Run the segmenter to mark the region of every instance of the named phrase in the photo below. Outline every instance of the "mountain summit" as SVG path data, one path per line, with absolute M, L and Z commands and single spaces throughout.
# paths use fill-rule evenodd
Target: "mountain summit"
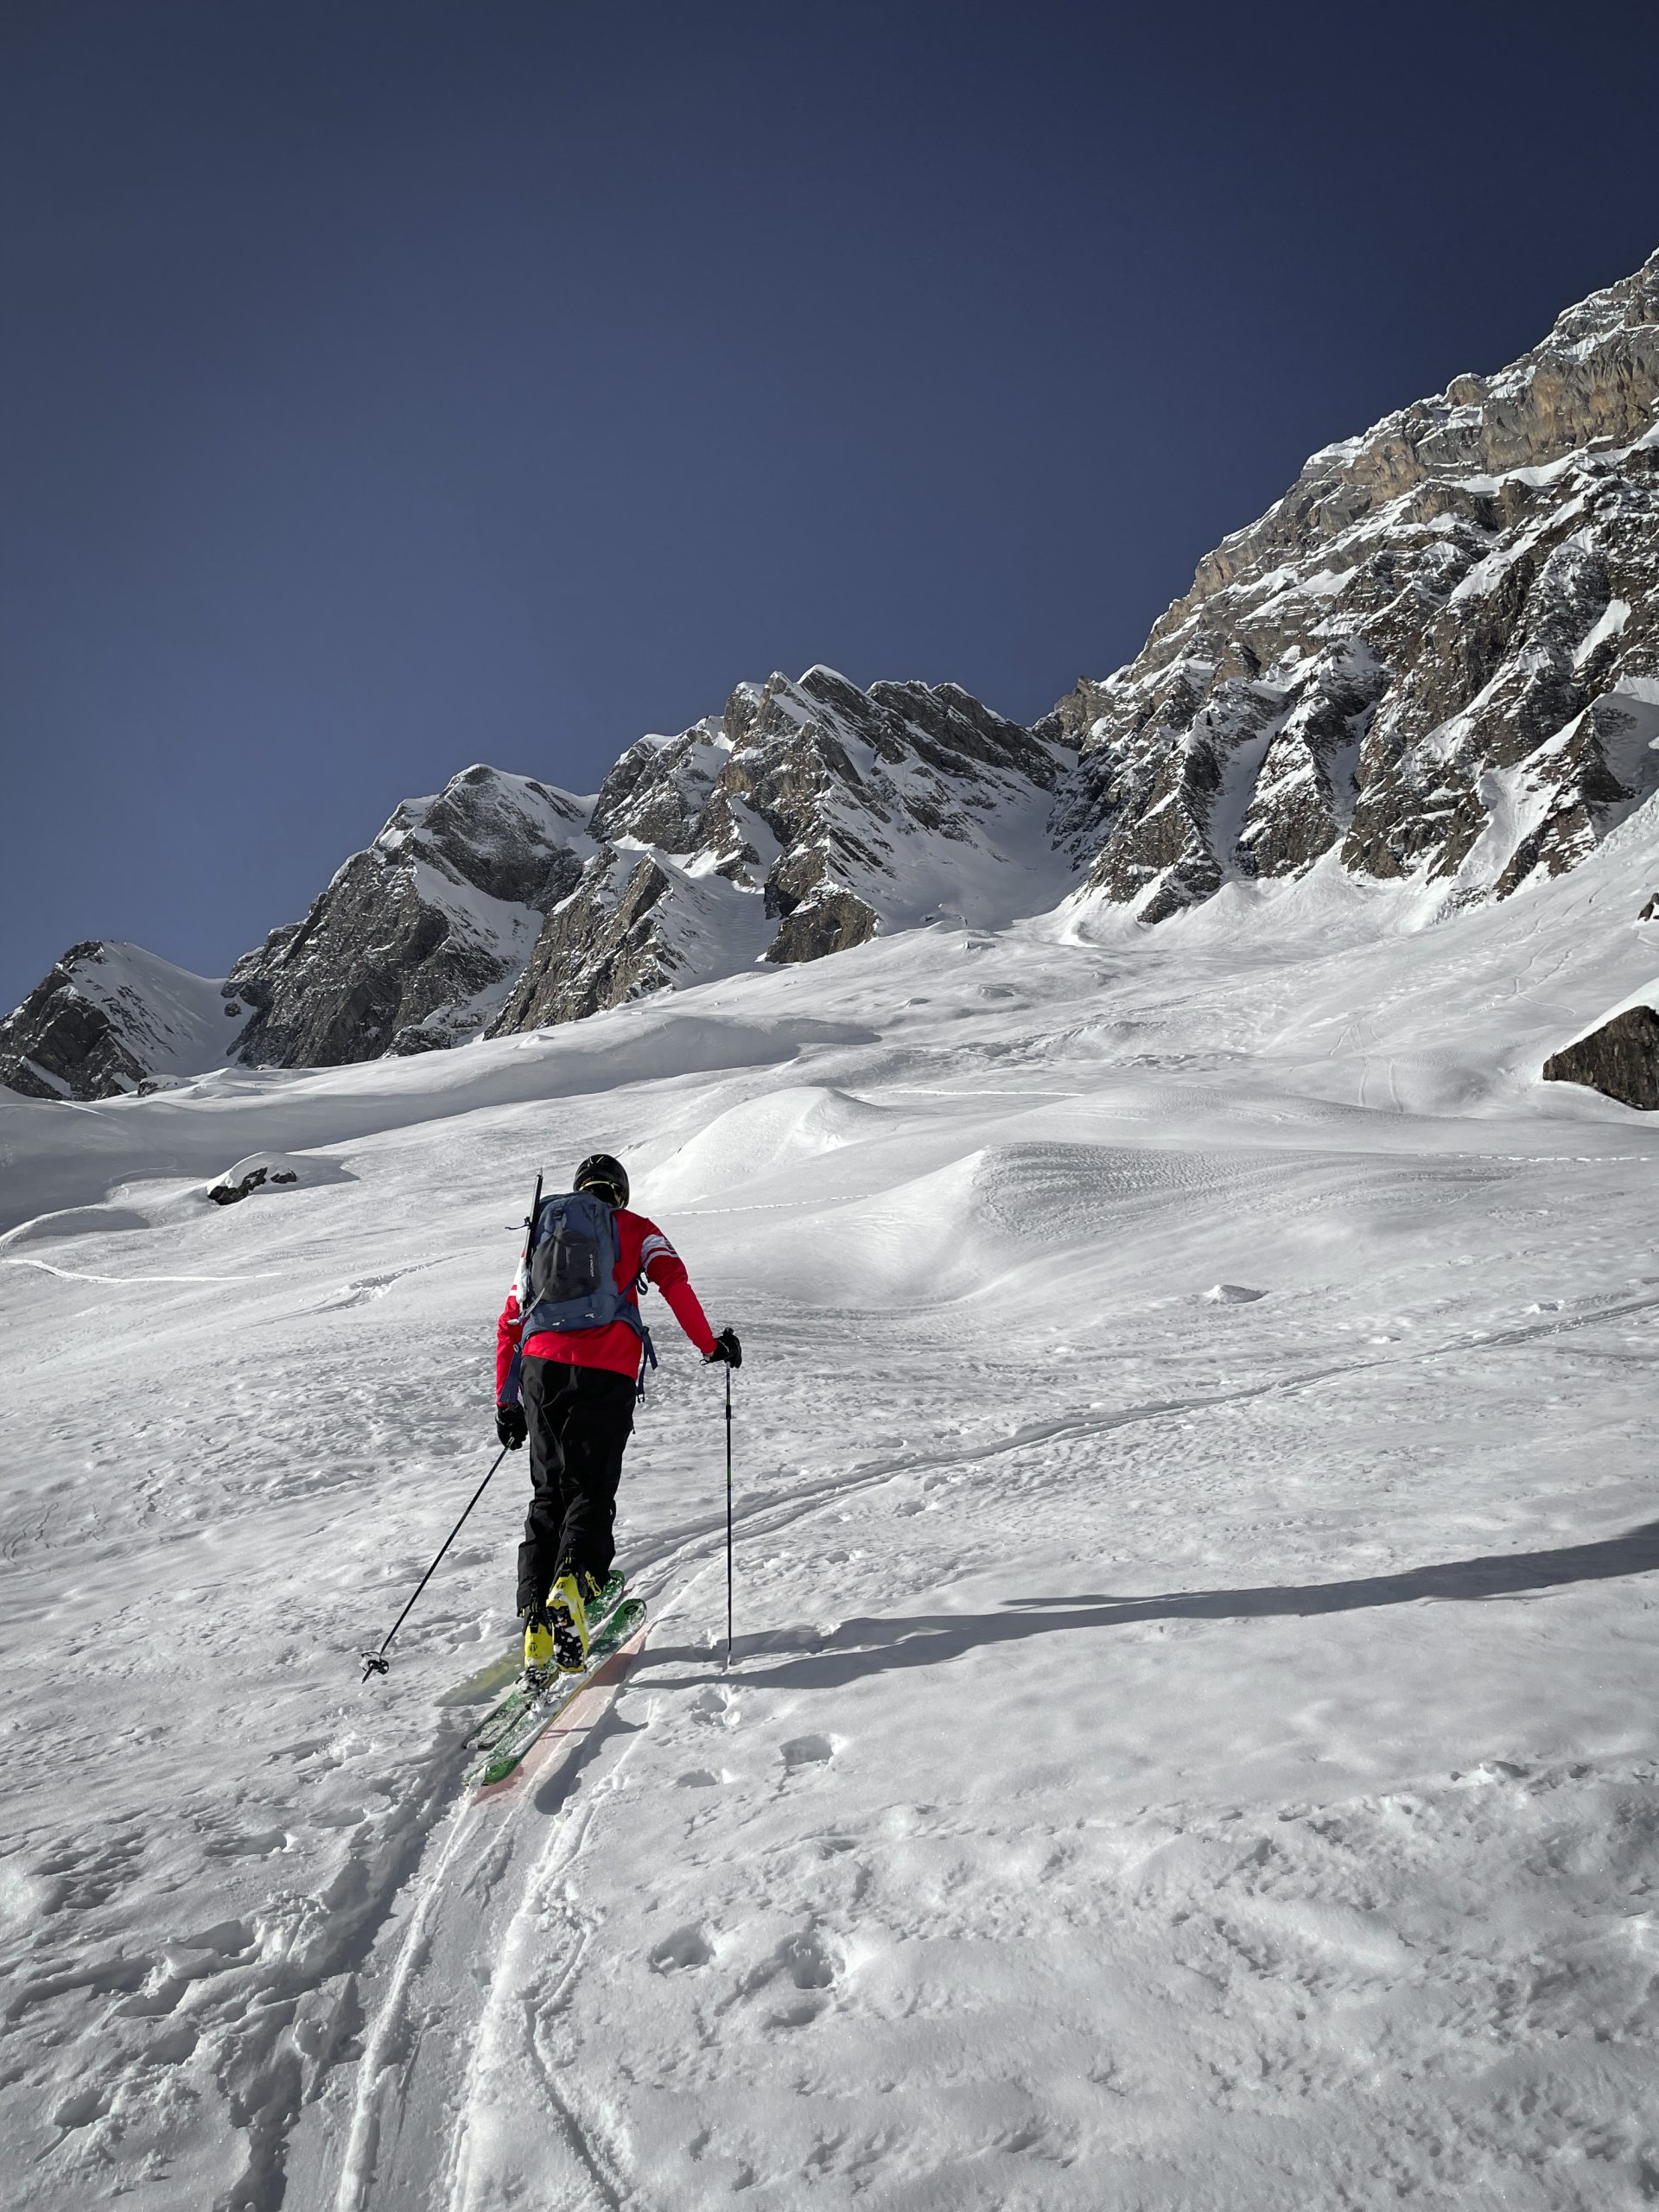
M 1294 877 L 1320 865 L 1408 888 L 1423 920 L 1572 868 L 1659 786 L 1659 254 L 1635 274 L 1567 311 L 1541 345 L 1493 376 L 1470 375 L 1313 456 L 1268 513 L 1222 542 L 1128 667 L 1077 685 L 1033 728 L 1009 721 L 951 683 L 879 683 L 864 690 L 826 667 L 736 687 L 721 714 L 629 747 L 592 798 L 475 765 L 433 798 L 404 802 L 371 846 L 349 858 L 302 921 L 276 930 L 217 987 L 126 946 L 78 945 L 0 1027 L 0 1081 L 35 1096 L 105 1096 L 232 1058 L 288 1066 L 360 1060 L 580 1018 L 627 999 L 770 963 L 808 961 L 940 917 L 993 927 L 1082 892 L 1160 923 L 1237 881 Z M 223 1028 L 200 1012 L 222 987 Z
M 671 739 L 644 738 L 622 756 L 593 804 L 592 832 L 602 842 L 575 895 L 550 914 L 521 981 L 492 1033 L 576 1018 L 642 992 L 753 964 L 808 961 L 944 913 L 991 926 L 1058 899 L 1071 877 L 1047 831 L 1055 791 L 1076 755 L 1063 730 L 1039 736 L 997 715 L 955 685 L 879 683 L 865 692 L 829 668 L 812 667 L 796 683 L 780 675 L 735 690 L 723 711 Z

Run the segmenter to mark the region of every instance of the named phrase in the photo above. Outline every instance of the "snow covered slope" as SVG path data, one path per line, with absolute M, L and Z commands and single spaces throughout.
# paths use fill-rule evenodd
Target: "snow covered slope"
M 0 1437 L 0 1723 L 5 1749 L 0 2203 L 60 2212 L 117 2196 L 137 2212 L 755 2205 L 1077 2208 L 1636 2208 L 1659 2173 L 1658 1739 L 1659 1539 L 1652 1471 L 1659 1131 L 1592 1093 L 1537 1080 L 1544 1055 L 1654 986 L 1659 957 L 1631 913 L 1649 856 L 1632 821 L 1566 876 L 1428 930 L 1332 858 L 1294 884 L 1238 883 L 1155 932 L 1096 899 L 1000 931 L 941 925 L 456 1052 L 305 1072 L 237 1070 L 148 1098 L 0 1108 L 5 1427 Z M 464 1804 L 460 1685 L 506 1640 L 524 1466 L 499 1474 L 374 1683 L 358 1675 L 490 1460 L 491 1335 L 531 1178 L 613 1147 L 749 1356 L 736 1381 L 737 1647 L 726 1669 L 721 1387 L 654 1314 L 664 1366 L 639 1417 L 623 1493 L 622 1554 L 653 1611 L 644 1653 L 513 1790 Z M 281 1151 L 302 1179 L 221 1209 L 204 1192 L 230 1166 Z

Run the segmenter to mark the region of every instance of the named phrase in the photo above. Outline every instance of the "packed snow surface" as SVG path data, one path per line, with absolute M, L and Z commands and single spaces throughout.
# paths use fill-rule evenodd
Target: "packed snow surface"
M 499 1042 L 316 1074 L 223 1072 L 147 1099 L 0 1108 L 6 1399 L 0 1574 L 5 1781 L 0 2202 L 62 2212 L 117 2198 L 137 2212 L 504 2212 L 506 2207 L 1201 2208 L 1637 2206 L 1659 2193 L 1659 1574 L 1653 1451 L 1659 1128 L 1586 1091 L 1538 1083 L 1543 1056 L 1645 987 L 1659 961 L 1636 916 L 1651 887 L 1639 817 L 1565 880 L 1440 923 L 1329 871 L 1265 893 L 1241 885 L 1154 932 L 1084 906 L 994 935 L 944 925 Z M 723 1389 L 653 1307 L 664 1368 L 639 1414 L 623 1493 L 622 1560 L 652 1610 L 644 1649 L 505 1791 L 466 1799 L 463 1686 L 507 1643 L 524 1460 L 505 1464 L 373 1681 L 359 1672 L 490 1462 L 493 1330 L 532 1179 L 613 1149 L 747 1357 L 735 1381 L 736 1649 L 725 1663 Z M 210 1205 L 209 1180 L 273 1152 L 317 1165 L 274 1203 Z

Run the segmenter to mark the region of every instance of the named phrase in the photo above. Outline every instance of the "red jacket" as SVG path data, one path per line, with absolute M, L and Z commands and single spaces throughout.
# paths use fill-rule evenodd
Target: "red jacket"
M 604 1327 L 576 1331 L 537 1332 L 520 1346 L 521 1317 L 516 1276 L 497 1325 L 496 1386 L 498 1404 L 516 1403 L 518 1395 L 513 1359 L 516 1353 L 638 1376 L 643 1355 L 640 1339 L 628 1322 L 620 1320 Z M 618 1290 L 625 1292 L 642 1275 L 661 1292 L 689 1339 L 705 1356 L 714 1350 L 715 1338 L 689 1280 L 686 1268 L 663 1233 L 648 1218 L 622 1208 L 613 1213 L 620 1249 L 615 1276 Z

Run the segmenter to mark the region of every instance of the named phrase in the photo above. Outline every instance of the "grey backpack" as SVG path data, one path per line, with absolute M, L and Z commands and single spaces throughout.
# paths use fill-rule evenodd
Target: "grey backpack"
M 621 1253 L 612 1206 L 589 1192 L 550 1196 L 541 1200 L 527 1244 L 519 1293 L 524 1341 L 534 1334 L 601 1328 L 623 1319 L 643 1340 L 645 1333 L 633 1285 L 619 1291 L 615 1276 Z

